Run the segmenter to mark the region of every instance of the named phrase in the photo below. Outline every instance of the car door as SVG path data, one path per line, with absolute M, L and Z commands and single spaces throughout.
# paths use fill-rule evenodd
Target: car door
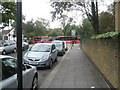
M 4 45 L 3 43 L 4 48 L 7 53 L 11 52 L 11 48 L 9 43 L 6 41 L 4 41 Z
M 7 52 L 12 52 L 14 48 L 13 43 L 9 40 L 6 41 L 8 45 L 7 49 L 10 50 Z
M 24 75 L 23 80 L 23 88 L 31 88 L 32 86 L 32 84 L 34 76 L 35 72 L 34 74 L 34 69 L 32 69 L 29 65 L 28 67 L 30 68 L 27 68 L 24 66 L 25 67 L 23 71 L 23 77 Z M 29 83 L 28 84 L 28 82 L 29 82 Z
M 16 47 L 15 42 L 12 40 L 9 41 L 11 47 L 11 51 L 13 51 Z
M 6 88 L 17 88 L 17 73 L 16 75 L 17 71 L 17 64 L 14 59 L 15 58 L 6 58 L 2 59 L 2 83 L 1 81 L 3 90 Z

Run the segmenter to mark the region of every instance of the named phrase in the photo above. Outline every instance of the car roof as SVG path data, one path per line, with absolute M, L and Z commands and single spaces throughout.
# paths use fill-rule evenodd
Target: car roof
M 35 46 L 36 44 L 39 45 L 54 45 L 51 43 L 36 43 Z
M 2 55 L 0 55 L 0 59 L 5 58 L 14 58 L 12 56 Z

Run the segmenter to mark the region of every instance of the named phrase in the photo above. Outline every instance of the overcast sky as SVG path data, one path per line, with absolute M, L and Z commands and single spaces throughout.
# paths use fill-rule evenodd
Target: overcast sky
M 27 16 L 26 17 L 26 19 L 27 21 L 32 19 L 32 17 L 35 21 L 37 18 L 44 18 L 48 20 L 51 20 L 51 16 L 50 12 L 52 9 L 52 7 L 50 5 L 50 0 L 22 0 L 22 5 L 23 5 L 22 9 L 23 11 L 23 15 Z M 114 1 L 112 0 L 104 0 L 105 2 L 105 4 L 98 8 L 102 11 L 106 10 L 106 5 L 105 7 L 106 3 L 108 5 Z M 55 28 L 60 27 L 60 26 L 59 22 L 54 22 L 52 23 L 51 21 L 50 26 L 51 28 Z M 82 22 L 80 22 L 82 19 L 82 15 L 79 19 L 79 22 L 76 23 L 78 23 L 78 24 Z M 76 19 L 77 20 L 78 22 L 78 19 Z

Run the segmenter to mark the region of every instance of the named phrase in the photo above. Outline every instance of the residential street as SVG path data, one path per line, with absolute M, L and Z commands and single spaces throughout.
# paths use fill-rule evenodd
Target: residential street
M 90 61 L 86 55 L 82 50 L 81 48 L 80 50 L 79 44 L 75 44 L 72 49 L 68 50 L 65 56 L 64 55 L 58 64 L 50 73 L 44 82 L 40 87 L 41 88 L 108 88 L 108 86 L 101 76 L 100 74 L 94 66 Z
M 58 59 L 58 61 L 54 63 L 52 68 L 50 69 L 44 68 L 38 69 L 39 79 L 39 83 L 38 81 L 40 87 L 41 85 L 44 81 L 46 78 L 55 67 L 61 62 L 62 56 L 59 56 Z M 10 53 L 12 54 L 8 54 L 6 55 L 12 56 L 16 58 L 17 57 L 17 53 Z M 23 57 L 24 55 L 26 52 L 27 51 L 23 51 Z M 32 46 L 31 44 L 30 47 Z M 69 46 L 70 48 L 70 45 Z

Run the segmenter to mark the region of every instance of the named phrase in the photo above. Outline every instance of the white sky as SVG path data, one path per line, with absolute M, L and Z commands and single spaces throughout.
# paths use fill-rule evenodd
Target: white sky
M 52 9 L 52 7 L 50 5 L 50 0 L 22 0 L 22 5 L 23 5 L 22 9 L 23 11 L 23 15 L 27 16 L 26 17 L 26 19 L 27 21 L 32 19 L 32 17 L 35 21 L 37 18 L 43 18 L 49 20 L 51 20 L 51 16 L 50 12 Z M 55 28 L 60 27 L 60 25 L 58 21 L 54 22 L 53 23 L 51 22 L 50 21 L 50 26 L 51 28 Z M 113 0 L 105 0 L 105 3 L 109 5 L 112 1 L 113 3 Z M 75 19 L 78 21 L 80 22 L 77 22 L 78 24 L 81 23 L 82 19 L 82 15 L 79 19 Z M 106 7 L 104 3 L 104 6 L 98 8 L 102 9 L 100 10 L 103 11 L 104 11 Z
M 51 21 L 51 16 L 50 11 L 51 13 L 52 7 L 51 8 L 50 4 L 49 0 L 23 0 L 22 5 L 23 5 L 22 9 L 23 11 L 23 15 L 27 16 L 26 17 L 26 19 L 27 21 L 32 19 L 33 18 L 35 20 L 39 18 L 44 18 Z M 58 22 L 52 22 L 54 23 L 50 22 L 50 27 L 55 28 L 55 27 L 60 25 L 59 24 Z

